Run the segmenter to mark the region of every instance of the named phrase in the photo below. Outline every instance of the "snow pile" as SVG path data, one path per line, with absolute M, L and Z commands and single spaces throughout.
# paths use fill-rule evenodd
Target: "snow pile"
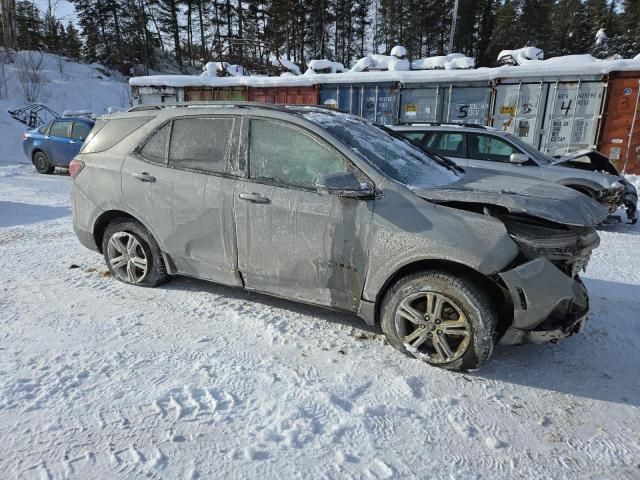
M 203 68 L 203 72 L 200 76 L 214 78 L 218 76 L 218 72 L 220 72 L 222 76 L 232 76 L 230 77 L 246 76 L 250 75 L 249 71 L 243 66 L 239 65 L 231 64 L 227 62 L 207 62 Z
M 330 74 L 341 73 L 345 72 L 345 68 L 343 64 L 339 62 L 331 61 L 327 59 L 314 59 L 309 62 L 309 65 L 305 75 L 326 74 Z
M 475 67 L 475 60 L 472 58 L 459 53 L 454 53 L 444 56 L 437 56 L 422 58 L 411 62 L 411 70 L 429 70 L 438 69 L 442 70 L 469 69 Z
M 407 51 L 405 47 L 401 46 L 396 46 L 391 49 L 391 55 L 371 54 L 358 60 L 355 65 L 351 68 L 350 72 L 381 71 L 407 71 L 411 69 L 411 65 L 407 58 Z
M 348 72 L 382 71 L 386 70 L 391 71 L 406 71 L 410 70 L 410 63 L 407 59 L 378 54 L 371 54 L 358 60 L 354 66 Z
M 283 76 L 289 74 L 296 75 L 300 75 L 301 71 L 299 66 L 291 61 L 285 56 L 278 56 L 270 55 L 270 61 L 271 65 L 277 67 L 282 67 L 288 71 L 282 74 Z
M 499 64 L 506 65 L 521 65 L 527 61 L 536 60 L 543 60 L 544 56 L 544 51 L 536 47 L 524 47 L 524 48 L 513 50 L 504 50 L 500 52 L 497 59 Z
M 89 110 L 85 110 L 81 109 L 82 110 L 65 110 L 62 114 L 63 117 L 86 117 L 90 118 L 95 116 L 93 112 Z M 113 107 L 109 106 L 104 110 L 108 113 L 112 113 L 109 110 Z
M 596 34 L 595 39 L 595 44 L 599 46 L 602 45 L 606 44 L 608 40 L 608 36 L 603 28 L 600 28 Z
M 406 58 L 408 55 L 406 48 L 398 45 L 399 46 L 394 46 L 391 50 L 390 55 L 399 58 Z

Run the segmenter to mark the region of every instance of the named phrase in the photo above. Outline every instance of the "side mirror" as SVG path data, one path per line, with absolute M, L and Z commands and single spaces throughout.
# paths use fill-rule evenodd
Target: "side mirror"
M 351 172 L 339 173 L 327 175 L 319 179 L 316 183 L 317 191 L 319 195 L 324 196 L 331 195 L 350 198 L 364 198 L 373 196 L 374 191 L 370 185 L 361 182 L 355 173 Z
M 510 156 L 510 163 L 518 164 L 522 164 L 528 161 L 529 159 L 530 158 L 526 155 L 521 153 L 512 153 Z

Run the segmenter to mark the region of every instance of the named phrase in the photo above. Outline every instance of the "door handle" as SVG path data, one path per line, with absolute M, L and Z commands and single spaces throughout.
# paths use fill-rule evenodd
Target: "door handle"
M 141 172 L 143 173 L 135 173 L 134 172 L 133 177 L 143 182 L 155 182 L 155 177 L 151 175 L 146 172 Z
M 270 202 L 269 198 L 268 198 L 264 196 L 259 193 L 246 193 L 244 192 L 239 194 L 239 198 L 243 200 L 249 201 L 253 203 L 258 203 L 265 204 Z
M 77 142 L 73 140 L 70 140 L 69 143 L 72 144 L 76 144 Z

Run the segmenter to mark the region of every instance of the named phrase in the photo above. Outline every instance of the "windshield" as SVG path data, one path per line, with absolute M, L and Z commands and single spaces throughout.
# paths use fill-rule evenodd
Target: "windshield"
M 526 143 L 519 138 L 512 134 L 507 134 L 509 140 L 521 149 L 525 151 L 528 155 L 534 158 L 538 163 L 543 164 L 550 164 L 554 162 L 552 158 L 541 152 L 530 145 Z
M 407 140 L 399 136 L 393 135 L 387 130 L 367 121 L 349 115 L 332 112 L 325 112 L 312 111 L 302 114 L 303 117 L 327 130 L 341 141 L 361 158 L 386 176 L 411 188 L 429 188 L 449 184 L 458 180 L 462 177 L 462 171 L 442 159 L 438 159 L 430 156 Z

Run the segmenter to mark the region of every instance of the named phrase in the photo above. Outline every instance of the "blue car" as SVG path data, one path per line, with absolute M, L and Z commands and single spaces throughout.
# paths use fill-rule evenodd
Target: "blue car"
M 70 162 L 79 152 L 84 141 L 94 126 L 94 122 L 86 118 L 58 118 L 38 128 L 25 132 L 23 136 L 23 149 L 26 155 L 33 163 L 38 172 L 44 174 L 51 174 L 56 166 L 68 168 Z

